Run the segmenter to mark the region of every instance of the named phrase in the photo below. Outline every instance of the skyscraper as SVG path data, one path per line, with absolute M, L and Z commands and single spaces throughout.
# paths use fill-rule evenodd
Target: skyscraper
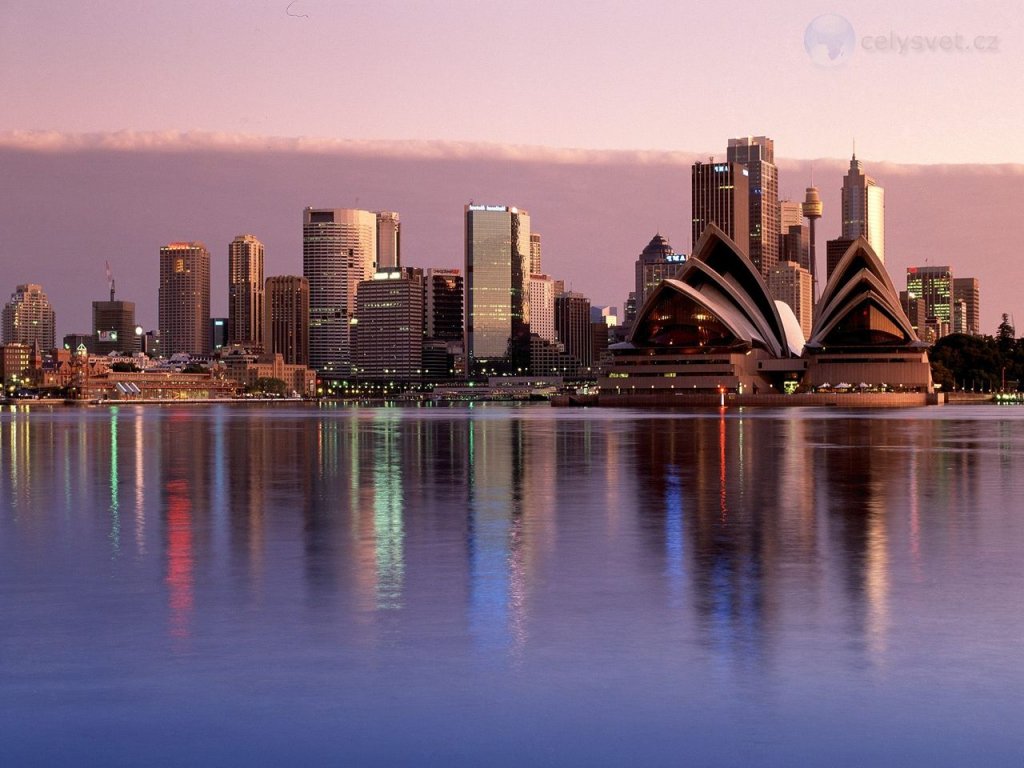
M 532 274 L 529 279 L 530 328 L 530 332 L 539 336 L 549 342 L 555 342 L 557 338 L 554 322 L 555 301 L 554 282 L 550 276 L 542 274 Z
M 309 365 L 325 378 L 345 377 L 351 369 L 350 326 L 355 314 L 355 298 L 359 283 L 373 276 L 377 250 L 377 215 L 370 211 L 351 209 L 314 209 L 310 207 L 303 211 L 303 273 L 309 282 L 310 296 Z
M 17 286 L 9 301 L 4 307 L 2 313 L 3 344 L 17 343 L 31 345 L 36 342 L 41 350 L 52 350 L 55 346 L 55 313 L 41 285 L 29 283 Z
M 712 160 L 707 163 L 697 162 L 692 166 L 691 175 L 692 203 L 692 242 L 696 244 L 704 230 L 711 223 L 717 224 L 736 244 L 741 252 L 749 256 L 750 242 L 749 211 L 749 171 L 742 165 L 732 162 L 717 163 Z
M 907 292 L 910 297 L 924 301 L 925 322 L 941 330 L 937 337 L 952 331 L 953 294 L 953 277 L 949 266 L 913 266 L 907 268 Z
M 92 301 L 92 331 L 94 335 L 93 348 L 97 354 L 108 354 L 114 351 L 130 354 L 141 351 L 141 338 L 136 334 L 135 311 L 135 302 L 115 300 L 112 288 L 110 301 Z
M 542 269 L 541 254 L 542 256 L 541 234 L 537 232 L 531 232 L 530 237 L 530 275 L 538 274 L 542 274 Z
M 581 374 L 593 366 L 593 330 L 590 319 L 590 300 L 582 294 L 569 291 L 555 298 L 555 327 L 559 339 L 565 347 L 565 352 L 573 357 L 578 362 Z
M 974 335 L 981 335 L 980 320 L 980 288 L 978 279 L 973 277 L 953 278 L 953 286 L 954 302 L 963 301 L 965 306 L 966 322 L 963 328 L 956 328 L 954 322 L 954 331 Z
M 514 372 L 529 367 L 529 321 L 528 276 L 530 253 L 530 220 L 527 212 L 513 207 L 469 204 L 465 209 L 466 343 L 467 364 L 471 370 Z
M 424 330 L 423 325 L 423 272 L 396 268 L 389 270 L 378 270 L 372 279 L 361 282 L 358 287 L 356 306 L 356 323 L 353 327 L 353 373 L 357 378 L 385 382 L 411 382 L 421 378 Z
M 304 277 L 285 275 L 268 277 L 265 284 L 266 303 L 264 341 L 266 351 L 269 355 L 281 354 L 286 365 L 309 365 L 309 316 L 310 296 L 308 280 Z
M 793 311 L 798 320 L 805 339 L 809 339 L 811 335 L 813 318 L 812 281 L 810 272 L 796 261 L 790 260 L 782 260 L 770 272 L 767 281 L 768 286 L 775 298 L 788 304 Z
M 377 219 L 377 245 L 376 268 L 381 270 L 401 267 L 400 242 L 400 217 L 398 212 L 390 211 L 380 211 L 376 213 Z
M 210 253 L 202 242 L 175 242 L 160 248 L 160 274 L 158 315 L 162 354 L 168 357 L 176 353 L 207 354 L 211 351 L 210 319 Z
M 464 335 L 464 280 L 459 270 L 430 268 L 425 272 L 424 287 L 425 336 L 432 339 L 443 340 L 447 342 L 462 342 Z
M 749 184 L 748 194 L 749 216 L 749 246 L 747 255 L 765 278 L 779 259 L 779 235 L 780 229 L 778 199 L 778 171 L 774 161 L 774 140 L 762 136 L 731 139 L 727 143 L 727 161 L 742 164 L 748 172 Z
M 229 263 L 228 267 L 229 293 L 228 343 L 246 346 L 258 352 L 263 349 L 265 287 L 264 282 L 264 245 L 252 234 L 237 235 L 229 245 Z
M 639 309 L 647 297 L 662 280 L 675 277 L 685 264 L 686 256 L 675 252 L 668 240 L 657 232 L 639 255 L 635 263 L 635 286 L 636 304 Z
M 826 241 L 826 281 L 831 278 L 832 274 L 839 262 L 845 254 L 849 247 L 853 244 L 854 240 L 846 238 L 839 238 Z
M 849 170 L 844 179 L 842 190 L 842 214 L 843 224 L 842 235 L 843 239 L 854 240 L 859 236 L 864 236 L 880 259 L 884 263 L 884 191 L 873 178 L 865 174 L 861 164 L 853 154 Z

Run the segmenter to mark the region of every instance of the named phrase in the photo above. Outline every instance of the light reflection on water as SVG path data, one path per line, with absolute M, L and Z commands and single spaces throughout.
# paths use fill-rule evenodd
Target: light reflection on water
M 68 761 L 171 764 L 351 760 L 353 764 L 678 764 L 683 755 L 697 764 L 1019 764 L 1024 751 L 1016 714 L 1024 703 L 1024 671 L 1021 667 L 1024 411 L 973 406 L 859 413 L 814 410 L 660 413 L 491 406 L 464 408 L 242 407 L 108 409 L 13 409 L 0 413 L 0 616 L 0 762 Z

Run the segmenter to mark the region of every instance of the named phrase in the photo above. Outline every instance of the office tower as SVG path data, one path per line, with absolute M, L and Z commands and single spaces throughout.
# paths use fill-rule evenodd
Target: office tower
M 342 378 L 351 371 L 350 326 L 355 315 L 355 298 L 359 283 L 372 277 L 377 256 L 377 215 L 370 211 L 351 209 L 316 209 L 309 207 L 303 211 L 303 275 L 308 279 L 310 294 L 309 365 L 325 378 Z
M 692 203 L 692 240 L 695 246 L 706 227 L 713 222 L 728 235 L 745 255 L 749 255 L 750 243 L 749 212 L 749 173 L 747 167 L 733 162 L 715 163 L 712 158 L 708 163 L 697 162 L 692 166 L 691 175 Z
M 770 272 L 767 280 L 768 286 L 775 299 L 782 301 L 790 306 L 798 320 L 805 339 L 809 339 L 811 335 L 813 315 L 812 280 L 809 271 L 797 262 L 790 260 L 782 260 Z
M 558 338 L 565 347 L 565 352 L 575 358 L 578 362 L 582 373 L 593 364 L 592 352 L 593 348 L 592 329 L 590 318 L 590 300 L 583 295 L 575 292 L 567 292 L 555 298 L 555 325 Z
M 162 354 L 169 357 L 177 353 L 208 354 L 211 349 L 210 318 L 210 253 L 202 242 L 175 242 L 160 248 L 160 276 L 158 310 L 158 318 L 161 337 Z
M 554 320 L 555 303 L 554 280 L 549 276 L 541 274 L 532 274 L 529 279 L 530 332 L 550 342 L 557 342 Z
M 55 348 L 55 313 L 41 285 L 29 283 L 17 286 L 9 301 L 2 310 L 3 344 L 18 343 L 27 345 L 38 344 L 40 349 L 48 351 Z
M 0 396 L 10 393 L 25 383 L 33 352 L 31 345 L 17 342 L 8 342 L 0 346 L 0 380 L 5 391 Z
M 400 218 L 398 212 L 388 211 L 380 211 L 376 213 L 377 219 L 377 243 L 376 268 L 382 270 L 401 267 L 400 242 Z
M 788 261 L 796 263 L 810 273 L 809 236 L 808 228 L 802 224 L 789 227 L 787 232 L 780 234 L 779 244 L 780 248 L 779 261 Z
M 464 334 L 464 280 L 459 270 L 431 268 L 425 272 L 424 283 L 425 337 L 447 341 L 462 341 Z
M 779 229 L 780 233 L 786 233 L 790 227 L 803 225 L 802 203 L 788 200 L 780 200 L 778 204 L 779 206 Z
M 805 199 L 802 205 L 803 216 L 808 219 L 809 268 L 812 278 L 812 289 L 816 301 L 817 291 L 818 273 L 816 251 L 816 222 L 823 215 L 823 205 L 817 188 L 813 186 L 806 188 Z
M 264 342 L 268 354 L 281 354 L 286 365 L 309 365 L 309 330 L 310 296 L 309 283 L 305 277 L 284 275 L 268 277 L 265 284 L 265 319 Z
M 923 341 L 926 334 L 926 318 L 925 313 L 924 300 L 910 294 L 907 290 L 899 292 L 900 303 L 914 330 Z
M 727 161 L 742 164 L 748 172 L 749 238 L 748 256 L 765 278 L 779 259 L 779 235 L 780 229 L 778 199 L 778 170 L 774 163 L 774 140 L 762 136 L 731 139 L 727 143 Z
M 686 256 L 675 252 L 666 238 L 657 233 L 639 255 L 635 263 L 635 292 L 637 307 L 641 306 L 649 294 L 664 279 L 674 278 L 685 264 Z
M 227 345 L 230 335 L 230 323 L 228 318 L 210 318 L 210 326 L 211 352 L 218 353 Z
M 542 274 L 541 251 L 541 234 L 536 232 L 531 232 L 530 237 L 530 275 L 538 274 Z
M 470 204 L 465 207 L 466 345 L 467 365 L 473 370 L 490 373 L 524 371 L 529 365 L 529 314 L 528 277 L 530 250 L 530 220 L 527 212 L 514 207 L 476 205 Z
M 115 300 L 112 288 L 110 301 L 92 301 L 92 330 L 94 335 L 93 350 L 98 354 L 105 355 L 115 351 L 131 354 L 141 351 L 141 338 L 136 334 L 135 309 L 135 302 Z
M 854 240 L 859 236 L 865 236 L 880 260 L 884 262 L 884 191 L 873 178 L 864 174 L 862 166 L 854 154 L 851 159 L 849 171 L 844 178 L 842 190 L 842 216 L 843 224 L 842 235 L 844 239 Z
M 591 322 L 601 322 L 610 328 L 619 326 L 619 320 L 617 307 L 611 306 L 591 306 Z
M 950 325 L 953 317 L 953 280 L 950 266 L 929 266 L 915 267 L 907 267 L 907 292 L 909 296 L 923 300 L 926 323 L 938 326 L 942 324 Z
M 252 234 L 237 235 L 229 245 L 229 263 L 228 267 L 229 291 L 228 343 L 245 346 L 256 352 L 262 351 L 264 346 L 263 338 L 265 302 L 264 259 L 264 245 Z
M 837 265 L 854 241 L 852 239 L 840 238 L 826 241 L 826 281 L 831 277 L 834 270 Z
M 424 332 L 423 321 L 423 302 L 424 294 L 422 273 L 398 268 L 391 270 L 378 270 L 371 279 L 359 283 L 356 301 L 356 323 L 353 327 L 353 375 L 359 379 L 386 382 L 406 383 L 418 380 L 421 376 Z
M 961 329 L 955 331 L 972 335 L 981 335 L 980 320 L 980 288 L 978 279 L 971 277 L 953 279 L 953 287 L 954 301 L 963 301 L 966 309 L 966 325 Z

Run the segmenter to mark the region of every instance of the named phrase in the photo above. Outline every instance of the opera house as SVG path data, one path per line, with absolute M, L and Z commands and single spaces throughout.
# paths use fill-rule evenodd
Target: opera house
M 926 344 L 917 338 L 884 267 L 864 237 L 853 242 L 834 270 L 816 306 L 810 340 L 805 339 L 791 307 L 775 298 L 752 263 L 719 227 L 709 225 L 677 278 L 663 281 L 638 310 L 636 322 L 626 340 L 609 348 L 614 360 L 601 377 L 599 401 L 602 405 L 677 405 L 724 400 L 739 404 L 792 405 L 834 404 L 855 405 L 916 404 L 935 402 Z

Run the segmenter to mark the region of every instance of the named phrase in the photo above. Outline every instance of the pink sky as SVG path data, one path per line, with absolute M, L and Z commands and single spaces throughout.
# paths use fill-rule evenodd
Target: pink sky
M 1024 145 L 1018 136 L 1024 110 L 1018 87 L 1024 67 L 1021 2 L 894 2 L 745 4 L 509 0 L 505 3 L 301 0 L 276 2 L 0 2 L 0 258 L 2 299 L 19 281 L 41 281 L 57 305 L 60 332 L 86 330 L 89 302 L 104 295 L 102 262 L 112 261 L 123 297 L 137 300 L 146 327 L 155 325 L 156 249 L 172 239 L 204 239 L 214 253 L 214 312 L 224 312 L 226 243 L 249 230 L 267 242 L 268 273 L 301 271 L 299 217 L 303 205 L 397 209 L 403 216 L 407 264 L 453 266 L 461 262 L 461 206 L 470 199 L 520 205 L 544 235 L 547 267 L 599 302 L 622 305 L 636 254 L 658 228 L 687 250 L 689 164 L 695 156 L 722 155 L 728 137 L 761 134 L 775 138 L 782 196 L 800 196 L 813 166 L 827 206 L 820 241 L 837 233 L 838 188 L 853 139 L 868 169 L 887 190 L 887 258 L 897 287 L 908 263 L 946 263 L 982 279 L 983 327 L 991 332 L 1001 310 L 1024 316 L 1016 291 L 1019 245 L 1010 225 L 1024 205 Z M 822 14 L 840 14 L 851 26 L 853 47 L 837 68 L 816 65 L 803 46 L 808 23 Z M 879 51 L 880 42 L 916 37 L 925 42 L 923 51 Z M 942 35 L 993 50 L 940 50 Z

